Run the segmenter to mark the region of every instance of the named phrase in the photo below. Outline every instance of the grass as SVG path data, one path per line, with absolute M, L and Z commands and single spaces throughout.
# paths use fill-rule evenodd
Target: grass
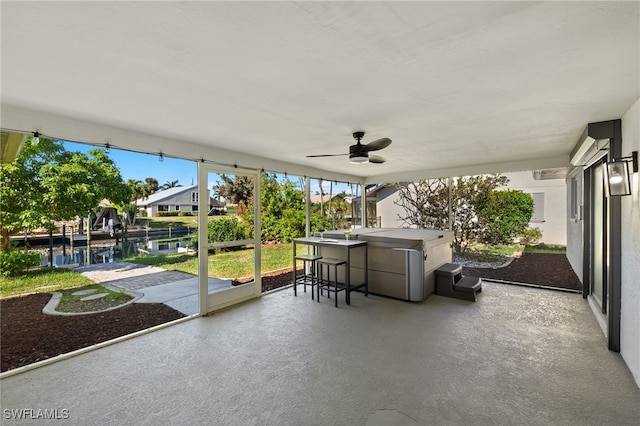
M 121 305 L 132 299 L 132 297 L 124 292 L 124 290 L 118 291 L 114 291 L 95 283 L 94 285 L 84 286 L 80 288 L 67 289 L 61 291 L 62 296 L 56 310 L 60 312 L 90 312 L 109 308 Z M 85 301 L 80 300 L 89 294 L 73 296 L 73 293 L 81 290 L 95 290 L 90 294 L 106 293 L 107 295 L 102 298 Z
M 164 217 L 142 218 L 136 218 L 136 224 L 146 226 L 152 229 L 166 228 L 171 227 L 192 227 L 197 228 L 197 216 L 177 216 L 173 217 Z
M 209 277 L 232 278 L 253 276 L 254 248 L 247 248 L 240 250 L 217 253 L 208 257 Z M 178 255 L 146 256 L 141 256 L 124 259 L 124 261 L 160 267 L 166 269 L 179 271 L 197 275 L 198 260 L 196 255 L 176 254 Z M 268 272 L 292 267 L 292 243 L 286 244 L 262 245 L 262 272 Z M 300 246 L 301 252 L 305 248 Z
M 137 218 L 136 221 L 136 225 L 146 226 L 152 229 L 162 229 L 170 227 L 188 227 L 197 228 L 198 224 L 197 225 L 198 216 L 171 216 L 169 217 Z M 208 221 L 219 220 L 222 218 L 229 217 L 229 215 L 223 216 L 208 216 Z
M 549 245 L 545 244 L 529 245 L 523 246 L 518 244 L 508 245 L 493 245 L 491 246 L 479 244 L 470 247 L 469 249 L 471 253 L 478 254 L 492 254 L 504 256 L 510 256 L 517 251 L 527 253 L 539 253 L 562 254 L 566 254 L 566 247 L 559 245 Z
M 91 280 L 76 272 L 61 268 L 45 268 L 43 269 L 29 271 L 24 275 L 18 277 L 8 278 L 0 278 L 0 297 L 4 298 L 24 294 L 49 292 L 84 286 L 94 284 Z
M 46 268 L 38 270 L 29 271 L 25 275 L 13 278 L 0 278 L 0 297 L 7 297 L 24 294 L 48 292 L 81 287 L 93 284 L 89 279 L 76 272 L 61 268 Z M 214 255 L 210 255 L 208 261 L 210 277 L 227 278 L 237 278 L 253 276 L 253 248 L 246 248 L 241 250 L 226 252 L 221 252 Z M 515 244 L 497 246 L 475 245 L 469 249 L 468 256 L 472 256 L 480 261 L 492 261 L 498 256 L 511 256 L 514 251 L 523 251 L 527 253 L 551 253 L 564 254 L 567 249 L 563 246 L 538 244 L 540 245 L 524 246 Z M 141 256 L 124 259 L 123 261 L 160 267 L 164 269 L 178 271 L 197 275 L 198 267 L 197 255 L 177 254 L 175 255 L 149 256 Z M 262 269 L 263 273 L 292 267 L 292 243 L 284 244 L 262 245 Z M 300 252 L 305 250 L 305 246 L 299 245 Z

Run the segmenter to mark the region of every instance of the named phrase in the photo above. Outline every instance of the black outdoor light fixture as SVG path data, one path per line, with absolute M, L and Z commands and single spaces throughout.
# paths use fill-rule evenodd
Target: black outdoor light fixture
M 638 151 L 633 151 L 629 157 L 618 158 L 606 163 L 605 172 L 605 182 L 610 196 L 622 196 L 631 195 L 631 173 L 638 173 Z

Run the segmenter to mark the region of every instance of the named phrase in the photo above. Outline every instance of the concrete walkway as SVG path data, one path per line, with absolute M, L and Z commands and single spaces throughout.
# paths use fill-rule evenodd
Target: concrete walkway
M 163 303 L 187 315 L 198 314 L 198 278 L 190 274 L 174 271 L 170 271 L 156 267 L 123 262 L 113 262 L 79 267 L 74 270 L 96 282 L 115 289 L 122 289 L 142 293 L 143 297 L 136 301 L 136 303 Z M 210 293 L 232 287 L 231 280 L 209 278 L 208 291 Z

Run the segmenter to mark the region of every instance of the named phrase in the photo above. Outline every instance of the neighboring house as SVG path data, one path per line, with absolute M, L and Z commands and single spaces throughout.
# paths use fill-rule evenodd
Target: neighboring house
M 538 227 L 542 232 L 541 243 L 566 245 L 566 214 L 567 210 L 566 199 L 566 169 L 551 169 L 508 173 L 502 174 L 510 179 L 506 189 L 522 191 L 531 194 L 534 200 L 534 212 L 529 226 L 533 228 Z M 398 200 L 397 190 L 393 184 L 384 184 L 375 187 L 366 193 L 368 226 L 381 227 L 410 227 L 399 218 L 404 215 L 404 210 L 396 204 Z M 354 215 L 360 216 L 360 199 L 356 198 L 354 202 Z
M 210 198 L 209 201 L 209 215 L 226 215 L 227 211 L 225 203 L 219 200 L 213 199 L 215 198 Z
M 312 204 L 328 203 L 330 201 L 344 201 L 344 198 L 342 194 L 332 194 L 334 195 L 327 194 L 321 195 L 319 194 L 309 195 L 309 199 Z
M 146 210 L 147 217 L 158 216 L 158 212 L 180 212 L 184 211 L 196 214 L 198 213 L 198 188 L 196 184 L 191 186 L 187 186 L 170 188 L 166 190 L 159 191 L 145 198 L 138 199 L 137 204 L 139 208 Z

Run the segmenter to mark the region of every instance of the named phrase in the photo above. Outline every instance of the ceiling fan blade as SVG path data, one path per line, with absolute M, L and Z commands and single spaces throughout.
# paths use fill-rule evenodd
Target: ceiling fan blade
M 309 158 L 326 157 L 339 156 L 343 156 L 348 155 L 350 154 L 322 154 L 320 155 L 308 155 L 305 157 Z
M 364 146 L 364 150 L 368 152 L 378 150 L 384 149 L 392 143 L 391 139 L 387 138 L 382 138 L 377 140 L 376 140 L 365 145 Z
M 374 155 L 369 155 L 369 162 L 372 163 L 380 164 L 385 162 L 386 160 L 386 159 L 380 156 Z

